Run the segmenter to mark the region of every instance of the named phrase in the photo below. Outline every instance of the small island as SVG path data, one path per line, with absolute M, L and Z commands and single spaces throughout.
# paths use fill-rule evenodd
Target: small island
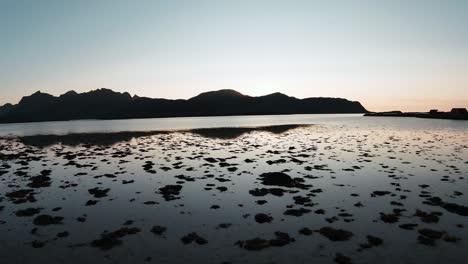
M 107 120 L 114 119 L 154 118 L 173 117 L 214 116 L 257 115 L 317 114 L 331 114 L 366 113 L 367 111 L 359 102 L 340 98 L 312 97 L 301 99 L 277 92 L 263 96 L 251 96 L 229 89 L 205 92 L 188 99 L 169 99 L 132 96 L 128 92 L 122 93 L 104 88 L 82 93 L 71 91 L 56 97 L 39 91 L 29 96 L 23 97 L 18 104 L 6 104 L 0 107 L 0 123 L 15 123 L 93 119 Z
M 454 108 L 449 112 L 442 112 L 435 109 L 431 110 L 428 112 L 403 112 L 399 111 L 377 112 L 370 112 L 363 115 L 365 116 L 372 116 L 395 117 L 409 117 L 426 118 L 441 119 L 464 120 L 468 120 L 468 112 L 466 108 Z

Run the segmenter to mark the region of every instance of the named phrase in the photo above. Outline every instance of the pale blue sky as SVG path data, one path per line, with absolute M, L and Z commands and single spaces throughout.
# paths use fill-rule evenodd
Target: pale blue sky
M 301 98 L 319 96 L 342 97 L 360 101 L 371 110 L 426 110 L 430 108 L 448 109 L 453 106 L 468 107 L 468 0 L 424 0 L 402 1 L 383 0 L 301 1 L 241 1 L 188 1 L 58 0 L 0 0 L 0 104 L 8 102 L 17 103 L 22 96 L 39 90 L 57 95 L 72 89 L 81 92 L 103 87 L 148 97 L 187 98 L 208 90 L 235 89 L 248 95 L 262 95 L 277 91 Z

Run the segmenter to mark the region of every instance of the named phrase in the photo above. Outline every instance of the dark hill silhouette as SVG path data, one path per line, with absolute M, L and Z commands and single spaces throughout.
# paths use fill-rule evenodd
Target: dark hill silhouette
M 58 97 L 39 92 L 23 97 L 17 105 L 6 104 L 0 108 L 0 123 L 51 121 L 58 121 L 82 119 L 115 119 L 138 118 L 197 116 L 251 115 L 290 114 L 346 113 L 366 113 L 367 111 L 360 103 L 339 98 L 312 98 L 300 99 L 279 93 L 256 97 L 247 96 L 233 90 L 223 90 L 206 92 L 187 100 L 152 99 L 144 97 L 132 96 L 128 93 L 115 92 L 109 89 L 104 88 L 82 93 L 70 91 Z
M 250 98 L 250 96 L 243 95 L 243 94 L 234 90 L 228 89 L 224 89 L 222 90 L 206 92 L 202 93 L 197 96 L 190 98 L 189 101 L 201 101 L 220 100 L 234 100 L 241 99 Z
M 12 104 L 8 103 L 0 107 L 0 117 L 6 115 L 8 115 L 13 108 L 14 108 Z

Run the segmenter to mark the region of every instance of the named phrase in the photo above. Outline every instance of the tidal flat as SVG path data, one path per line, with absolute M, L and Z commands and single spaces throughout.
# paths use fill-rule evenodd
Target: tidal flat
M 319 124 L 199 129 L 184 130 L 4 137 L 0 139 L 0 259 L 4 263 L 465 263 L 468 256 L 468 134 L 466 129 L 447 130 L 357 126 L 327 123 Z

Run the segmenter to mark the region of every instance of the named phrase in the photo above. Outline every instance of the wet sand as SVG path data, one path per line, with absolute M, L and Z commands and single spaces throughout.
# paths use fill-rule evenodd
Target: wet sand
M 330 125 L 289 125 L 283 126 L 204 129 L 176 131 L 128 132 L 106 134 L 74 134 L 70 135 L 13 137 L 0 139 L 0 249 L 0 258 L 7 263 L 302 263 L 464 263 L 467 257 L 468 183 L 468 133 L 461 131 L 362 128 Z

